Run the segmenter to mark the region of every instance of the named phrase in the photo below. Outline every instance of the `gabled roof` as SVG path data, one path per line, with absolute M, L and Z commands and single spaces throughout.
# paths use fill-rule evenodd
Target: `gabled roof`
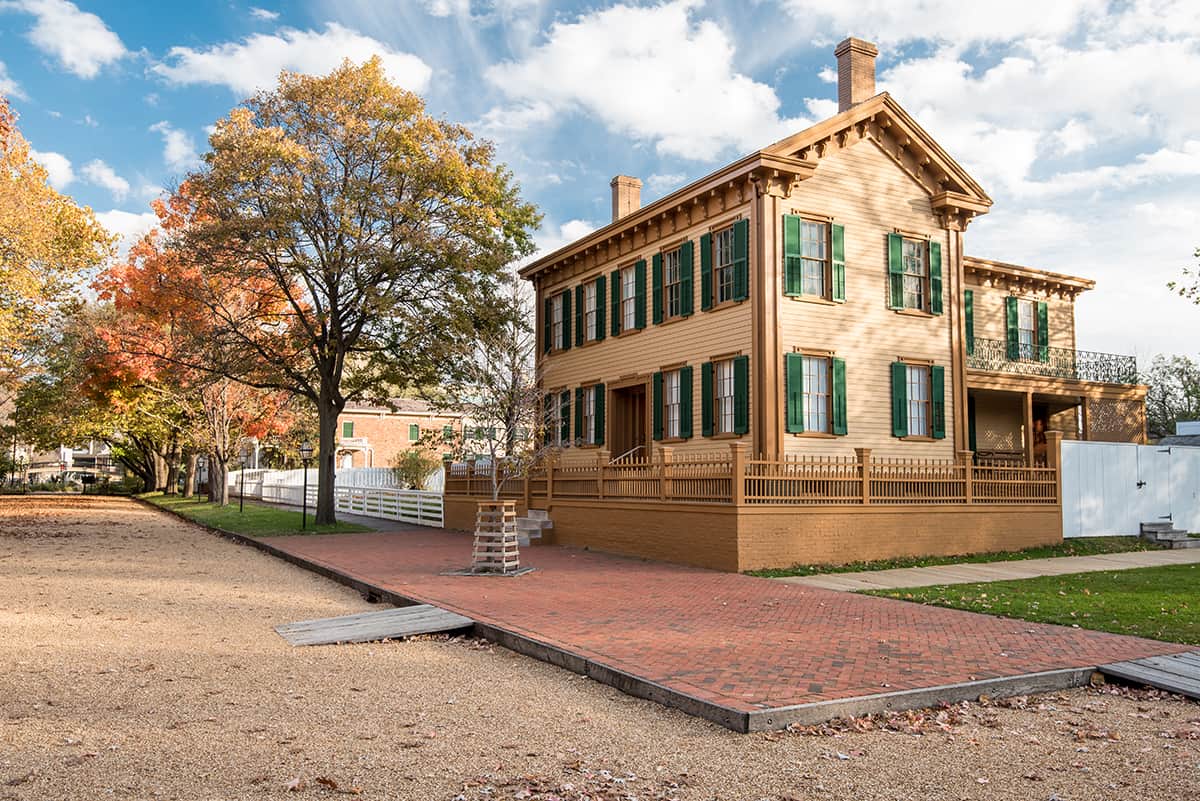
M 948 227 L 964 228 L 973 217 L 986 213 L 992 202 L 982 188 L 886 91 L 828 119 L 744 157 L 649 204 L 521 268 L 520 275 L 528 279 L 648 221 L 681 205 L 698 195 L 740 179 L 764 179 L 786 188 L 812 175 L 823 157 L 864 139 L 871 139 L 929 193 L 932 205 Z

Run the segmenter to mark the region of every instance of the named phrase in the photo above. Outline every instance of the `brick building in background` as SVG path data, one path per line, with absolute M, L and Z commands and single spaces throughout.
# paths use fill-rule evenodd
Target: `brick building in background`
M 365 467 L 391 467 L 396 454 L 416 447 L 419 440 L 431 431 L 441 432 L 444 440 L 453 441 L 463 432 L 463 415 L 436 410 L 428 402 L 418 399 L 398 398 L 392 400 L 395 410 L 384 406 L 360 405 L 348 405 L 338 419 L 337 465 L 339 469 Z M 443 452 L 431 447 L 428 452 L 439 457 Z

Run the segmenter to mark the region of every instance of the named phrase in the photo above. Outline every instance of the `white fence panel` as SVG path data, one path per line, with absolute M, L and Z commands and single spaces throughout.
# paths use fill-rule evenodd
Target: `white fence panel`
M 1142 522 L 1173 522 L 1177 528 L 1200 532 L 1200 448 L 1193 447 L 1141 445 L 1126 443 L 1063 441 L 1063 520 L 1065 537 L 1073 537 L 1138 534 Z
M 337 510 L 366 516 L 437 527 L 443 527 L 443 499 L 441 493 L 383 488 L 360 488 L 340 487 L 335 489 Z

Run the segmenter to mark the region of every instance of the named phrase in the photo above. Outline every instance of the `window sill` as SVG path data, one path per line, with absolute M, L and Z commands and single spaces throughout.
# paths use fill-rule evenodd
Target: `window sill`
M 790 436 L 797 438 L 826 439 L 836 439 L 840 436 L 829 432 L 806 431 L 802 432 L 789 432 Z
M 644 330 L 643 328 L 637 328 L 636 326 L 627 329 L 623 329 L 614 337 L 619 339 L 620 338 L 633 335 L 638 333 Z
M 739 439 L 747 435 L 745 434 L 740 434 L 732 432 L 723 432 L 719 433 L 716 433 L 706 438 L 710 439 L 723 440 Z
M 940 441 L 939 439 L 931 436 L 915 435 L 911 435 L 898 438 L 902 441 L 921 442 L 936 442 Z
M 904 308 L 902 309 L 892 309 L 896 314 L 921 318 L 932 318 L 938 316 L 926 310 L 916 309 Z
M 664 318 L 661 322 L 657 323 L 651 322 L 651 325 L 660 326 L 668 325 L 689 319 L 694 316 L 694 312 L 692 315 L 678 315 Z
M 684 443 L 688 441 L 688 438 L 682 437 L 667 437 L 656 441 L 661 445 L 668 445 Z
M 705 313 L 709 313 L 738 306 L 746 302 L 746 299 L 739 300 L 735 299 L 731 299 L 713 305 L 706 309 L 701 309 Z

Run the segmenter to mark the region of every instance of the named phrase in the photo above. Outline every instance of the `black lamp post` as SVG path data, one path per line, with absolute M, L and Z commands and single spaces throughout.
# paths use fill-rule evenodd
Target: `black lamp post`
M 308 467 L 313 455 L 313 446 L 309 441 L 305 440 L 299 447 L 300 458 L 303 466 L 302 514 L 302 530 L 306 528 L 307 502 L 307 473 Z
M 239 502 L 239 513 L 244 513 L 244 499 L 245 477 L 245 472 L 249 456 L 249 452 L 247 447 L 243 444 L 239 456 L 240 469 L 239 474 L 240 481 Z

